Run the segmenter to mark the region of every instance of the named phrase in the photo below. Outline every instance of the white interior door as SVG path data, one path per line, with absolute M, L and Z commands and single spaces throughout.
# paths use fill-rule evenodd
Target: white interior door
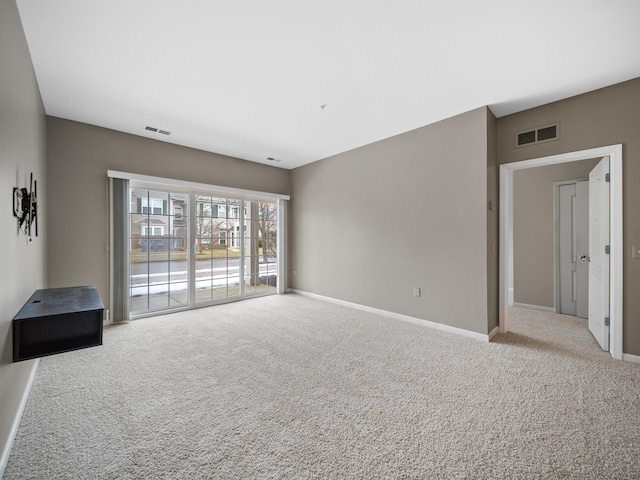
M 585 180 L 572 182 L 556 182 L 556 213 L 557 217 L 556 232 L 557 292 L 556 311 L 563 314 L 574 315 L 583 318 L 588 318 L 588 264 L 586 260 L 589 253 L 588 249 L 589 223 L 588 210 L 589 182 Z
M 589 329 L 603 350 L 609 351 L 609 328 L 608 324 L 609 310 L 609 256 L 608 252 L 609 244 L 609 185 L 607 178 L 609 171 L 609 157 L 604 157 L 590 173 L 589 179 L 589 313 L 588 321 Z
M 557 313 L 569 315 L 576 315 L 577 307 L 577 276 L 576 265 L 577 261 L 576 234 L 576 183 L 560 184 L 557 192 L 558 206 L 558 264 L 559 298 Z

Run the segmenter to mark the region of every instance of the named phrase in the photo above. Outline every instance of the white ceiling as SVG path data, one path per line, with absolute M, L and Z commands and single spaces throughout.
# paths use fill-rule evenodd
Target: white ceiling
M 445 0 L 17 0 L 46 112 L 50 115 L 290 169 L 489 104 L 498 117 L 640 76 L 640 1 L 636 0 Z M 173 132 L 169 137 L 144 131 L 147 125 Z M 267 157 L 279 159 L 279 163 L 268 162 Z

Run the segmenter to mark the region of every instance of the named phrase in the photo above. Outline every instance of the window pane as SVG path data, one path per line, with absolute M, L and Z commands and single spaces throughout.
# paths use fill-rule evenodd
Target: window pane
M 211 197 L 212 218 L 226 218 L 226 198 L 221 198 Z
M 229 297 L 233 296 L 237 296 L 240 295 L 240 277 L 236 276 L 233 276 L 228 278 L 228 295 Z
M 188 304 L 188 282 L 176 282 L 169 285 L 170 298 L 170 302 L 171 306 L 184 305 Z
M 213 300 L 220 300 L 226 298 L 227 298 L 227 289 L 226 282 L 224 285 L 220 286 L 215 286 L 212 290 L 212 294 Z
M 150 287 L 149 302 L 149 310 L 153 311 L 156 310 L 160 310 L 168 308 L 170 306 L 169 301 L 168 287 L 165 283 L 164 285 L 155 285 Z
M 195 215 L 198 217 L 211 217 L 212 213 L 212 205 L 210 197 L 199 195 L 195 195 Z
M 130 310 L 132 314 L 137 314 L 146 312 L 149 309 L 148 304 L 149 299 L 148 294 L 142 294 L 140 289 L 132 287 L 130 297 Z
M 166 283 L 169 270 L 169 260 L 162 261 L 157 259 L 149 262 L 149 269 L 151 280 L 152 282 L 155 277 L 156 283 Z
M 213 298 L 213 292 L 210 286 L 205 287 L 207 288 L 202 288 L 196 287 L 196 302 L 210 302 Z
M 228 199 L 228 208 L 227 217 L 230 219 L 239 219 L 240 217 L 240 208 L 241 202 L 240 200 Z

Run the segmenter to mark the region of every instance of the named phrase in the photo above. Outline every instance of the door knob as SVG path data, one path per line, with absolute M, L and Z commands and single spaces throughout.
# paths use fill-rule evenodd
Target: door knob
M 582 255 L 580 258 L 581 261 L 585 261 L 590 262 L 590 257 L 586 256 L 587 255 Z

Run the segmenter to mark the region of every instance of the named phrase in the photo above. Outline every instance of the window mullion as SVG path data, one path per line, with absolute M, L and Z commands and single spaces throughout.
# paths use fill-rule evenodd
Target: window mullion
M 241 200 L 240 203 L 239 217 L 240 221 L 239 241 L 240 255 L 239 267 L 240 289 L 240 294 L 243 298 L 245 295 L 245 267 L 244 269 L 245 261 L 245 224 L 245 216 L 244 212 L 245 206 L 245 201 Z
M 187 256 L 188 260 L 188 283 L 189 299 L 188 303 L 190 307 L 196 304 L 196 240 L 196 225 L 197 217 L 195 197 L 194 193 L 190 191 L 188 198 L 187 212 L 188 220 L 188 227 L 187 238 L 188 252 Z

